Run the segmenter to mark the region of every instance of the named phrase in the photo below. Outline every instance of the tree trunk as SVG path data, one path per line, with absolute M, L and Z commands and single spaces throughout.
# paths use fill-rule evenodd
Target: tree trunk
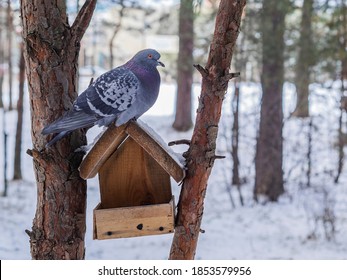
M 86 142 L 84 131 L 76 131 L 47 150 L 44 146 L 52 136 L 43 136 L 41 132 L 44 126 L 50 123 L 62 115 L 64 111 L 68 110 L 77 96 L 76 87 L 77 80 L 76 76 L 79 50 L 82 37 L 89 23 L 95 7 L 96 0 L 87 0 L 79 12 L 72 26 L 69 26 L 67 17 L 65 0 L 47 0 L 43 2 L 36 0 L 21 0 L 21 16 L 23 27 L 24 51 L 26 70 L 29 88 L 31 111 L 33 150 L 28 151 L 34 160 L 34 168 L 37 184 L 37 208 L 31 231 L 26 231 L 30 237 L 32 259 L 83 259 L 85 250 L 84 245 L 86 209 L 86 182 L 79 177 L 78 168 L 83 156 L 74 150 Z
M 240 25 L 243 8 L 247 2 L 244 0 L 222 0 L 217 15 L 214 36 L 210 48 L 209 58 L 205 68 L 198 65 L 196 67 L 202 75 L 202 87 L 194 130 L 190 147 L 187 153 L 187 175 L 183 183 L 178 206 L 178 210 L 175 231 L 170 254 L 170 259 L 193 259 L 195 255 L 200 228 L 208 179 L 210 175 L 215 159 L 216 141 L 223 100 L 225 96 L 228 85 L 228 81 L 237 75 L 229 73 L 230 65 L 234 46 L 240 30 Z
M 3 89 L 4 73 L 4 69 L 0 66 L 0 108 L 4 108 L 3 97 Z M 2 47 L 0 44 L 0 64 L 1 66 L 3 64 L 4 58 L 4 52 Z M 1 39 L 1 28 L 0 30 L 0 41 Z
M 347 6 L 344 1 L 341 1 L 341 16 L 336 24 L 342 28 L 338 30 L 339 42 L 340 42 L 339 47 L 340 51 L 341 71 L 340 77 L 341 81 L 341 89 L 340 110 L 340 114 L 338 124 L 338 162 L 337 173 L 335 177 L 335 183 L 338 183 L 343 170 L 344 162 L 345 155 L 344 150 L 346 143 L 346 133 L 344 133 L 343 128 L 346 124 L 343 120 L 347 112 Z
M 233 121 L 231 135 L 231 154 L 233 163 L 232 174 L 232 184 L 237 186 L 240 196 L 240 201 L 242 202 L 240 189 L 241 185 L 239 170 L 240 163 L 239 156 L 239 137 L 240 133 L 239 129 L 239 118 L 240 96 L 240 85 L 241 79 L 236 79 L 234 82 L 234 94 L 233 98 L 231 102 L 231 106 L 233 117 Z M 234 67 L 242 73 L 246 72 L 245 70 L 248 59 L 248 55 L 245 51 L 246 40 L 247 28 L 247 20 L 245 20 L 242 25 L 243 25 L 243 33 L 240 34 L 239 39 L 236 46 L 234 58 Z M 245 78 L 243 75 L 242 77 L 244 80 Z
M 240 97 L 239 95 L 240 91 L 240 87 L 239 83 L 235 80 L 234 86 L 235 92 L 233 97 L 232 104 L 233 121 L 231 142 L 232 149 L 231 153 L 233 162 L 232 175 L 232 184 L 237 186 L 238 188 L 240 187 L 239 166 L 239 158 L 238 154 L 239 140 L 239 105 Z
M 8 53 L 8 71 L 9 95 L 9 104 L 8 109 L 11 110 L 13 109 L 12 92 L 12 87 L 13 81 L 12 83 L 13 78 L 12 55 L 12 38 L 13 24 L 12 13 L 11 4 L 11 0 L 8 0 L 7 5 L 7 33 Z
M 110 69 L 113 69 L 114 67 L 114 56 L 113 51 L 114 45 L 114 41 L 117 35 L 121 29 L 123 19 L 125 10 L 125 6 L 124 1 L 120 1 L 121 9 L 119 12 L 119 22 L 115 25 L 113 33 L 111 39 L 109 43 L 110 59 Z
M 261 82 L 263 94 L 262 96 L 261 113 L 259 135 L 257 141 L 257 145 L 255 165 L 256 170 L 254 196 L 257 201 L 259 195 L 263 195 L 271 201 L 276 201 L 280 195 L 284 192 L 282 162 L 283 156 L 282 145 L 283 147 L 282 132 L 283 118 L 282 99 L 282 95 L 284 75 L 284 57 L 283 53 L 284 45 L 285 13 L 288 5 L 286 1 L 268 0 L 264 0 L 263 4 L 262 19 L 263 61 Z
M 181 0 L 179 19 L 179 50 L 177 64 L 177 90 L 176 111 L 175 120 L 172 127 L 179 131 L 188 131 L 192 126 L 192 121 L 191 112 L 192 108 L 191 95 L 193 79 L 193 60 L 194 38 L 194 21 L 193 0 Z
M 3 89 L 4 71 L 3 67 L 4 59 L 4 49 L 2 44 L 0 44 L 0 108 L 4 108 L 3 99 Z M 0 25 L 0 39 L 2 42 L 2 28 Z
M 239 173 L 240 164 L 239 155 L 239 137 L 240 133 L 239 128 L 239 116 L 240 94 L 240 84 L 239 82 L 235 80 L 234 85 L 235 92 L 233 98 L 232 103 L 233 123 L 232 127 L 231 144 L 232 148 L 231 153 L 233 163 L 232 174 L 232 185 L 235 185 L 237 189 L 239 196 L 240 202 L 243 207 L 244 203 L 243 197 L 241 191 L 241 181 Z
M 295 110 L 292 115 L 297 117 L 304 118 L 309 117 L 309 94 L 310 72 L 310 68 L 313 63 L 313 54 L 312 31 L 312 22 L 313 4 L 313 0 L 304 0 L 302 12 L 301 27 L 300 37 L 299 44 L 299 51 L 298 58 L 296 66 L 296 75 L 295 82 L 296 80 L 297 101 Z
M 17 124 L 16 131 L 15 146 L 14 167 L 14 171 L 13 180 L 18 180 L 22 179 L 21 164 L 22 137 L 23 115 L 23 102 L 24 92 L 25 70 L 25 64 L 23 52 L 23 44 L 21 44 L 20 49 L 19 75 L 19 95 L 17 103 Z
M 347 4 L 345 1 L 341 1 L 341 22 L 342 20 L 340 39 L 341 59 L 341 79 L 343 83 L 343 87 L 344 91 L 347 91 L 347 40 Z M 345 94 L 345 92 L 342 93 Z

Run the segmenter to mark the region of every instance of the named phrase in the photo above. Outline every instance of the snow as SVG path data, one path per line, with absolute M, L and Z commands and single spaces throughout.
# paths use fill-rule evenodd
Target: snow
M 153 140 L 162 148 L 166 151 L 166 153 L 170 155 L 173 160 L 183 169 L 184 169 L 186 161 L 182 154 L 174 152 L 163 139 L 160 135 L 153 130 L 148 124 L 143 121 L 139 119 L 137 122 L 140 127 L 149 135 L 150 135 Z
M 260 88 L 258 84 L 242 84 L 241 92 L 240 143 L 240 175 L 243 182 L 241 191 L 245 204 L 241 206 L 237 189 L 230 185 L 232 163 L 230 153 L 230 133 L 232 121 L 230 103 L 232 92 L 231 87 L 224 103 L 223 113 L 218 136 L 217 154 L 226 156 L 225 160 L 216 160 L 209 182 L 205 203 L 202 228 L 205 232 L 200 234 L 197 248 L 196 259 L 346 259 L 347 243 L 347 180 L 346 171 L 342 172 L 339 183 L 334 185 L 338 158 L 336 146 L 338 107 L 339 94 L 336 87 L 325 89 L 319 85 L 311 85 L 312 95 L 310 100 L 313 117 L 312 140 L 312 169 L 311 188 L 306 187 L 306 176 L 307 164 L 306 157 L 308 144 L 307 137 L 309 131 L 308 122 L 288 117 L 296 102 L 292 84 L 285 84 L 284 101 L 285 122 L 284 127 L 284 175 L 286 192 L 277 203 L 258 204 L 253 201 L 254 169 L 254 159 L 257 129 L 259 120 Z M 29 239 L 24 230 L 31 228 L 36 206 L 36 187 L 31 158 L 24 152 L 31 147 L 30 119 L 27 96 L 26 94 L 25 107 L 23 150 L 22 158 L 24 181 L 10 181 L 8 197 L 0 197 L 0 222 L 2 230 L 0 237 L 0 259 L 30 259 Z M 153 236 L 99 241 L 92 239 L 92 210 L 99 203 L 98 178 L 88 179 L 87 221 L 86 240 L 86 259 L 167 259 L 172 241 L 172 234 Z M 141 118 L 166 142 L 181 139 L 190 139 L 192 131 L 180 133 L 172 129 L 176 87 L 164 83 L 156 105 Z M 9 167 L 8 178 L 12 176 L 12 168 L 16 121 L 16 111 L 6 113 L 6 122 L 0 121 L 0 132 L 4 123 L 8 134 Z M 325 228 L 329 234 L 329 210 L 335 227 L 335 232 L 329 241 L 326 237 Z M 88 132 L 89 144 L 100 132 L 102 128 L 94 128 Z M 181 188 L 172 180 L 173 192 L 177 202 Z M 181 153 L 186 150 L 187 146 L 174 146 L 174 153 Z M 194 100 L 195 112 L 200 86 L 196 84 Z M 1 156 L 0 171 L 0 182 L 3 182 L 3 159 Z M 3 155 L 2 134 L 0 134 L 0 155 Z M 4 113 L 0 111 L 0 119 Z

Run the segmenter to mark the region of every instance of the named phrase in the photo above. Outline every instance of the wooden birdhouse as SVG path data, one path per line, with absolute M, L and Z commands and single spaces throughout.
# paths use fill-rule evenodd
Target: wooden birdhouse
M 171 189 L 170 176 L 178 182 L 182 181 L 185 175 L 184 168 L 175 155 L 156 133 L 146 125 L 140 122 L 131 121 L 119 127 L 111 125 L 103 134 L 90 151 L 82 162 L 80 168 L 80 176 L 85 179 L 93 178 L 98 172 L 101 201 L 93 211 L 93 239 L 107 239 L 169 233 L 174 231 L 175 204 Z

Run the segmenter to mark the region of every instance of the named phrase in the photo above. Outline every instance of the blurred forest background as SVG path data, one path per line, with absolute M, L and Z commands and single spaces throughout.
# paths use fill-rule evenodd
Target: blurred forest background
M 341 180 L 345 171 L 345 147 L 347 143 L 347 0 L 248 0 L 230 71 L 241 73 L 241 77 L 230 83 L 224 120 L 221 124 L 219 138 L 219 151 L 227 155 L 224 173 L 231 177 L 225 179 L 230 194 L 235 190 L 239 199 L 231 198 L 233 207 L 247 205 L 252 201 L 258 203 L 279 200 L 282 195 L 292 195 L 293 188 L 302 194 L 319 194 L 321 199 L 313 218 L 315 224 L 309 238 L 314 238 L 317 225 L 323 228 L 325 238 L 329 240 L 335 238 L 337 213 L 334 207 L 338 200 L 330 195 L 343 186 Z M 79 59 L 79 77 L 96 77 L 107 70 L 122 64 L 140 49 L 151 47 L 159 51 L 166 66 L 161 72 L 162 84 L 174 84 L 176 88 L 176 103 L 174 117 L 169 125 L 178 131 L 190 131 L 194 123 L 194 85 L 201 84 L 201 75 L 193 69 L 193 64 L 205 64 L 214 28 L 214 23 L 219 0 L 170 0 L 164 1 L 148 0 L 144 1 L 128 0 L 99 0 L 90 25 L 82 41 Z M 2 125 L 0 140 L 4 153 L 0 155 L 3 178 L 0 189 L 3 196 L 7 196 L 9 181 L 22 179 L 23 167 L 22 127 L 23 123 L 23 108 L 29 106 L 24 97 L 28 94 L 25 79 L 19 1 L 0 0 L 0 118 Z M 8 130 L 6 117 L 16 111 L 17 121 L 15 144 L 9 145 L 7 136 Z M 70 25 L 85 1 L 66 1 Z M 247 185 L 252 190 L 248 193 L 242 189 Z M 8 152 L 8 146 L 14 147 L 14 152 Z

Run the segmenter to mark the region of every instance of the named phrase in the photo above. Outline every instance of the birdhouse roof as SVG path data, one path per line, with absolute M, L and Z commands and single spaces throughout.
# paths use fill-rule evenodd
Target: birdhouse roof
M 163 139 L 146 124 L 138 120 L 139 121 L 131 121 L 123 125 L 118 127 L 111 125 L 108 128 L 97 141 L 81 163 L 80 168 L 80 176 L 85 179 L 94 177 L 98 172 L 101 167 L 108 159 L 122 144 L 129 136 L 148 153 L 166 172 L 178 182 L 182 181 L 185 175 L 184 165 L 182 163 L 182 157 L 174 153 L 170 147 L 165 143 Z

